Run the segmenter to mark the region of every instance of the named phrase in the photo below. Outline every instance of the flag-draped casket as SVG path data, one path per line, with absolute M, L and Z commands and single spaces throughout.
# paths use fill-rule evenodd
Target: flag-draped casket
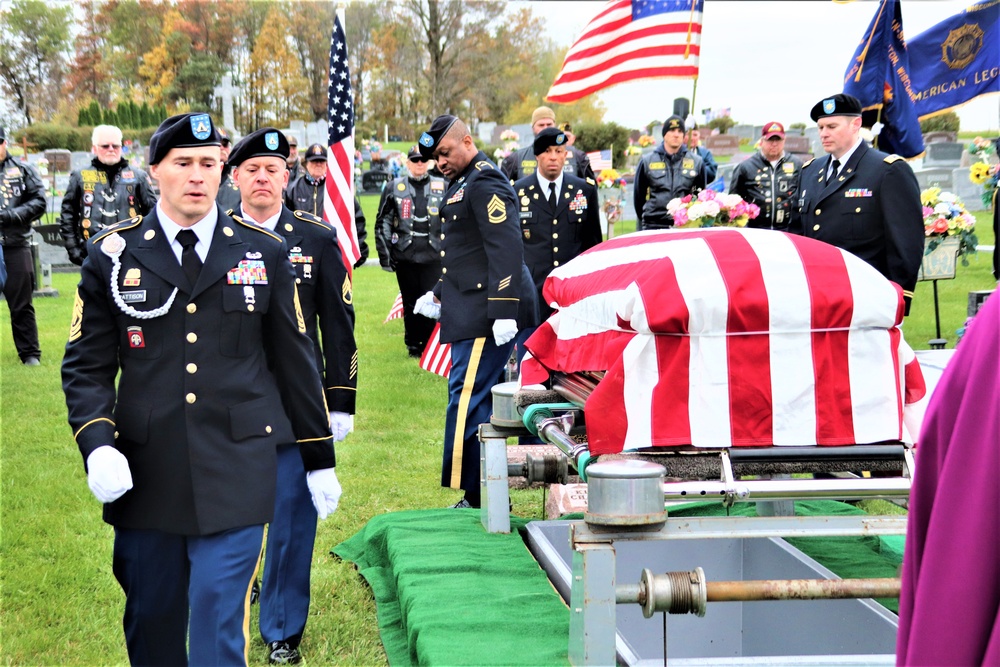
M 859 258 L 823 242 L 770 230 L 712 228 L 642 232 L 611 239 L 552 271 L 544 286 L 543 297 L 557 310 L 526 343 L 529 353 L 522 365 L 522 385 L 544 382 L 550 372 L 606 371 L 584 407 L 591 453 L 602 454 L 637 448 L 693 445 L 698 447 L 840 445 L 909 439 L 902 424 L 903 405 L 922 395 L 922 378 L 899 328 L 904 310 L 901 289 Z

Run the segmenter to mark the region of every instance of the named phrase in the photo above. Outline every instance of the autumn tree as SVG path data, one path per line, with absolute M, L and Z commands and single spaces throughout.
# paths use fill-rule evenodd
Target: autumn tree
M 247 84 L 259 91 L 259 106 L 252 112 L 255 128 L 265 124 L 281 125 L 300 115 L 301 111 L 308 103 L 308 82 L 303 75 L 299 62 L 289 45 L 288 35 L 290 27 L 287 17 L 275 6 L 268 14 L 267 19 L 251 54 Z
M 329 44 L 335 17 L 335 7 L 333 2 L 292 2 L 289 8 L 290 35 L 294 50 L 302 70 L 302 74 L 308 83 L 308 111 L 310 120 L 321 120 L 326 118 L 328 101 L 327 85 L 329 74 Z
M 41 0 L 15 0 L 7 11 L 0 12 L 0 86 L 8 97 L 13 100 L 29 125 L 38 120 L 48 120 L 60 96 L 70 42 L 69 29 L 72 9 L 67 6 L 51 6 Z

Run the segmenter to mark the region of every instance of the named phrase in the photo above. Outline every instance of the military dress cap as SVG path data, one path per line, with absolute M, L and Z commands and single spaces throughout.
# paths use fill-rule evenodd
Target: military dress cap
M 311 144 L 306 152 L 305 159 L 307 161 L 327 161 L 327 148 L 318 143 Z
M 810 116 L 813 121 L 817 121 L 821 118 L 832 116 L 862 116 L 862 105 L 858 99 L 850 95 L 840 93 L 827 98 L 823 99 L 814 106 L 810 112 Z
M 212 146 L 221 146 L 221 139 L 209 114 L 205 113 L 187 113 L 168 118 L 161 123 L 150 139 L 149 150 L 149 165 L 157 164 L 174 148 Z
M 672 115 L 665 121 L 662 127 L 662 132 L 664 135 L 669 131 L 676 130 L 685 131 L 685 125 L 684 121 L 680 116 Z
M 229 163 L 235 167 L 250 158 L 269 156 L 278 157 L 286 161 L 289 156 L 289 144 L 283 133 L 272 127 L 263 127 L 249 134 L 239 141 L 234 147 L 229 158 Z
M 781 123 L 772 121 L 763 125 L 761 138 L 768 139 L 775 136 L 785 137 L 785 129 Z
M 445 114 L 437 117 L 432 123 L 428 130 L 421 135 L 418 141 L 420 153 L 427 159 L 431 159 L 435 149 L 443 138 L 455 123 L 459 120 L 456 116 Z
M 554 123 L 555 119 L 555 112 L 550 108 L 545 106 L 537 107 L 532 114 L 532 119 L 531 124 L 534 125 L 538 120 L 545 119 L 551 119 Z
M 564 132 L 554 127 L 544 129 L 535 137 L 533 145 L 534 155 L 539 155 L 545 152 L 549 147 L 556 146 L 562 146 L 566 144 L 567 138 Z

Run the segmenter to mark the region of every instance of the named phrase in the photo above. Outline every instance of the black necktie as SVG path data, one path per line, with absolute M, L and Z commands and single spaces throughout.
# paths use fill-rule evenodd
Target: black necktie
M 548 202 L 553 211 L 556 207 L 556 184 L 553 182 L 549 182 L 548 187 L 549 191 Z
M 838 173 L 840 164 L 839 160 L 833 159 L 831 163 L 831 172 L 829 175 L 829 181 L 833 181 L 836 177 Z
M 196 282 L 202 266 L 202 262 L 198 254 L 195 250 L 195 246 L 198 240 L 197 236 L 191 229 L 186 229 L 179 232 L 176 237 L 177 241 L 182 245 L 183 249 L 181 255 L 181 265 L 191 285 L 194 286 Z

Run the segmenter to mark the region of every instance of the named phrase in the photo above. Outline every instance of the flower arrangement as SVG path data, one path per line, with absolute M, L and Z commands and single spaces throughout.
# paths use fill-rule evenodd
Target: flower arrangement
M 624 154 L 626 157 L 631 156 L 638 156 L 642 154 L 642 150 L 640 146 L 631 143 L 624 149 Z
M 643 148 L 654 145 L 656 142 L 654 138 L 649 135 L 644 134 L 639 137 L 638 142 L 639 146 Z
M 619 172 L 613 169 L 603 169 L 597 177 L 597 184 L 598 188 L 603 189 L 617 188 L 624 190 L 626 186 L 626 182 Z
M 968 266 L 966 255 L 977 253 L 978 240 L 974 230 L 976 221 L 974 216 L 966 210 L 960 199 L 950 192 L 943 192 L 937 186 L 921 191 L 921 199 L 925 231 L 925 236 L 930 241 L 926 244 L 925 255 L 930 253 L 938 247 L 944 238 L 954 236 L 959 238 L 958 256 L 962 257 L 963 266 Z
M 974 184 L 982 186 L 983 190 L 981 194 L 984 205 L 990 207 L 994 190 L 996 189 L 1000 180 L 1000 163 L 990 164 L 990 157 L 994 151 L 991 141 L 977 136 L 968 147 L 970 154 L 979 160 L 970 166 L 970 179 Z
M 756 218 L 760 211 L 759 206 L 747 202 L 735 194 L 724 194 L 707 189 L 701 191 L 697 196 L 689 195 L 682 198 L 673 198 L 667 205 L 667 211 L 672 216 L 675 226 L 710 227 L 718 226 L 745 227 L 749 220 Z
M 494 151 L 494 158 L 498 161 L 502 160 L 508 156 L 519 148 L 519 135 L 511 129 L 506 129 L 500 134 L 500 140 L 504 143 Z

